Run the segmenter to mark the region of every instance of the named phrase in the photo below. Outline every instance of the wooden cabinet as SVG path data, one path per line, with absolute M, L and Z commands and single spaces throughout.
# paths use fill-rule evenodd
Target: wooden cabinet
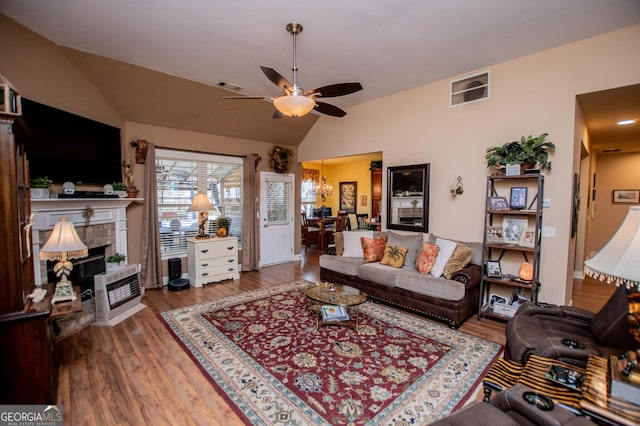
M 0 174 L 2 178 L 0 221 L 0 339 L 0 401 L 4 404 L 55 404 L 55 388 L 50 313 L 51 305 L 50 301 L 51 291 L 49 286 L 47 298 L 34 305 L 26 296 L 33 291 L 33 274 L 30 220 L 30 204 L 28 184 L 28 166 L 23 139 L 19 126 L 14 122 L 13 117 L 0 115 Z
M 483 249 L 483 261 L 484 269 L 481 286 L 478 318 L 487 317 L 505 320 L 511 317 L 521 302 L 525 300 L 537 301 L 540 284 L 539 280 L 544 177 L 539 174 L 512 176 L 489 176 L 487 182 L 487 199 L 485 211 L 485 227 Z M 530 265 L 531 280 L 520 279 L 520 271 L 523 261 Z
M 188 276 L 190 284 L 196 288 L 200 287 L 204 284 L 231 279 L 239 279 L 238 262 L 238 246 L 236 237 L 225 237 L 223 238 L 216 237 L 208 239 L 187 239 L 188 268 Z

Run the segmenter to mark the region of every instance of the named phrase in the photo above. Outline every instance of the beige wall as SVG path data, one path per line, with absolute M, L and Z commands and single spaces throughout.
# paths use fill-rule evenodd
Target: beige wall
M 624 219 L 629 209 L 629 204 L 612 203 L 612 190 L 617 189 L 640 189 L 640 153 L 631 153 L 627 154 L 597 154 L 596 169 L 596 190 L 595 205 L 596 213 L 593 225 L 593 231 L 587 249 L 587 254 L 599 250 L 609 241 Z
M 640 24 L 596 37 L 481 69 L 491 71 L 491 99 L 455 108 L 448 107 L 449 79 L 440 81 L 353 107 L 345 119 L 320 118 L 299 147 L 300 161 L 327 157 L 329 152 L 335 157 L 374 151 L 383 151 L 385 167 L 426 162 L 431 164 L 430 231 L 452 238 L 481 241 L 487 170 L 484 155 L 487 148 L 516 139 L 523 135 L 547 133 L 558 149 L 552 156 L 554 169 L 545 179 L 545 198 L 551 199 L 551 207 L 544 210 L 543 226 L 555 227 L 556 237 L 543 237 L 540 300 L 566 304 L 573 268 L 569 258 L 576 242 L 570 238 L 570 221 L 572 177 L 579 160 L 574 144 L 576 94 L 640 83 Z M 465 189 L 464 195 L 452 199 L 449 193 L 449 179 L 451 175 L 462 176 Z

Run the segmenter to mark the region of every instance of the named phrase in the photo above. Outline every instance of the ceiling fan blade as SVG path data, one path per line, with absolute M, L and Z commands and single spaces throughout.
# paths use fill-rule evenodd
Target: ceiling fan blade
M 289 93 L 293 87 L 291 83 L 284 77 L 272 68 L 263 66 L 260 66 L 261 69 L 267 78 L 280 88 L 280 89 Z
M 324 114 L 337 117 L 344 117 L 347 113 L 343 110 L 333 105 L 322 102 L 316 101 L 316 104 L 314 108 L 317 111 Z
M 350 83 L 342 83 L 329 85 L 307 91 L 305 93 L 306 96 L 314 95 L 325 98 L 330 97 L 335 97 L 347 95 L 361 90 L 363 88 L 361 84 L 357 82 L 352 82 Z

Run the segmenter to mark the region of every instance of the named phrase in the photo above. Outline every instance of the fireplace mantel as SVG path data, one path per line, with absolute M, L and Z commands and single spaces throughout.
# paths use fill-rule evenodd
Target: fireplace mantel
M 127 222 L 126 209 L 133 202 L 143 202 L 143 198 L 66 198 L 52 199 L 31 199 L 31 211 L 33 215 L 32 225 L 34 276 L 35 282 L 38 286 L 43 284 L 42 264 L 39 258 L 40 246 L 47 242 L 39 235 L 43 231 L 50 231 L 64 216 L 77 227 L 84 227 L 114 223 L 115 227 L 115 241 L 110 241 L 113 251 L 127 255 Z

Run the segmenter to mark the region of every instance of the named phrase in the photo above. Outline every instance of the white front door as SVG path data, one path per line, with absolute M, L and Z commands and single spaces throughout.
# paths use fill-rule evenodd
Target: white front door
M 280 174 L 269 172 L 260 172 L 260 258 L 259 267 L 280 263 L 292 261 L 294 257 L 293 249 L 294 241 L 294 174 Z

